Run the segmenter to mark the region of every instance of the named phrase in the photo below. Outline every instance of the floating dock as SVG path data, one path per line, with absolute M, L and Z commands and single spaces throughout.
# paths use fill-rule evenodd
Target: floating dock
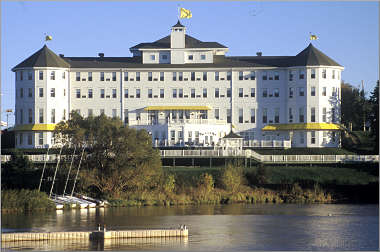
M 101 240 L 105 239 L 128 238 L 148 238 L 171 237 L 188 237 L 188 228 L 179 228 L 177 229 L 160 229 L 138 230 L 99 231 L 85 232 L 56 232 L 34 233 L 1 233 L 1 241 L 4 242 L 27 241 L 58 240 L 73 240 L 80 239 Z

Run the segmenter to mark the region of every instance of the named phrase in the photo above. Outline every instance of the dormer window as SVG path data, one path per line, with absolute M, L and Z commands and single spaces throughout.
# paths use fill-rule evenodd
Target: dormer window
M 201 56 L 201 60 L 205 60 L 206 59 L 206 55 L 202 54 Z
M 188 60 L 193 60 L 193 55 L 189 55 L 188 58 Z
M 155 61 L 153 60 L 155 60 L 155 55 L 150 55 L 151 60 Z

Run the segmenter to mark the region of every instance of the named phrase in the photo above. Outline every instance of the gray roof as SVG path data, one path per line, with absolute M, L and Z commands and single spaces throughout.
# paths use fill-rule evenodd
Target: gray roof
M 231 129 L 230 133 L 223 137 L 224 138 L 235 139 L 239 139 L 244 138 L 240 136 L 233 132 L 232 131 Z
M 131 50 L 136 49 L 167 49 L 171 48 L 171 36 L 169 35 L 167 36 L 162 38 L 154 42 L 148 43 L 141 43 L 134 46 L 130 48 Z M 185 35 L 185 48 L 227 48 L 227 47 L 219 43 L 215 42 L 203 42 L 199 40 L 188 35 Z
M 13 70 L 17 68 L 34 67 L 52 67 L 69 68 L 70 64 L 65 61 L 65 60 L 58 56 L 45 45 L 41 48 L 41 49 L 17 65 L 11 70 Z
M 186 27 L 182 25 L 179 20 L 178 21 L 173 27 Z

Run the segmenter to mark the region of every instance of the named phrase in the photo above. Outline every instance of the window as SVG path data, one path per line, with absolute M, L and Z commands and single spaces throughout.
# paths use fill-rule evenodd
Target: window
M 275 80 L 279 80 L 279 74 L 276 70 L 274 73 L 274 78 Z
M 207 81 L 207 72 L 203 72 L 203 81 Z
M 39 80 L 43 80 L 43 71 L 39 71 Z
M 326 93 L 326 87 L 323 87 L 322 90 L 322 96 L 326 96 L 327 91 Z
M 33 121 L 33 110 L 32 109 L 28 109 L 28 123 L 32 123 Z
M 44 123 L 44 121 L 43 108 L 40 108 L 39 111 L 39 123 Z
M 55 80 L 55 71 L 51 71 L 50 76 L 50 80 Z
M 300 69 L 299 72 L 299 79 L 304 79 L 305 74 L 305 70 L 304 69 Z
M 39 145 L 43 145 L 44 140 L 43 133 L 44 132 L 40 132 L 39 135 Z
M 20 98 L 23 98 L 24 95 L 23 88 L 20 88 Z
M 92 89 L 88 89 L 88 98 L 93 98 L 93 90 Z
M 128 89 L 124 89 L 124 98 L 128 98 L 129 96 Z
M 117 110 L 116 109 L 112 109 L 112 117 L 115 118 L 116 118 L 117 114 Z
M 268 95 L 268 89 L 267 88 L 263 88 L 262 93 L 262 97 L 267 97 Z
M 175 81 L 176 81 L 176 72 L 173 72 L 172 75 L 172 80 Z
M 55 109 L 52 109 L 51 112 L 51 123 L 55 123 Z
M 243 72 L 241 70 L 239 73 L 239 80 L 243 80 L 244 76 L 243 78 Z
M 183 72 L 179 72 L 179 81 L 182 81 L 183 79 Z
M 255 97 L 255 88 L 251 88 L 251 97 Z
M 104 109 L 100 109 L 100 115 L 104 115 L 105 114 L 105 110 Z
M 43 97 L 44 95 L 43 88 L 39 88 L 39 97 Z
M 191 89 L 191 98 L 195 98 L 195 89 Z
M 160 98 L 164 98 L 164 89 L 160 89 Z
M 251 71 L 250 75 L 250 79 L 253 80 L 255 80 L 255 71 Z
M 193 55 L 188 55 L 188 60 L 193 60 Z
M 88 81 L 92 81 L 92 72 L 88 72 Z
M 203 98 L 207 98 L 207 88 L 203 88 Z
M 93 115 L 93 109 L 88 109 L 88 117 L 94 116 Z
M 160 72 L 160 81 L 164 81 L 164 72 Z
M 124 109 L 124 123 L 127 124 L 129 123 L 128 109 Z
M 244 122 L 243 115 L 243 109 L 241 108 L 239 108 L 239 118 L 238 119 L 239 123 L 243 123 Z
M 198 145 L 199 141 L 199 131 L 195 131 L 195 143 L 197 143 Z
M 192 140 L 192 131 L 188 131 L 188 142 L 191 142 Z
M 80 89 L 76 89 L 76 98 L 81 98 L 81 90 Z
M 332 142 L 334 142 L 335 144 L 336 140 L 336 132 L 332 132 Z
M 227 114 L 227 123 L 231 123 L 232 122 L 231 117 L 231 109 L 228 109 L 226 110 Z
M 299 109 L 299 122 L 304 122 L 304 108 L 302 107 L 300 108 Z
M 337 78 L 339 81 L 340 77 L 340 73 L 341 72 L 337 71 Z
M 311 131 L 311 144 L 315 144 L 316 143 L 315 132 L 316 131 Z
M 214 114 L 215 119 L 218 120 L 219 120 L 220 117 L 219 112 L 219 108 L 216 108 Z
M 231 72 L 227 72 L 227 80 L 231 80 L 232 73 Z
M 323 138 L 322 142 L 323 144 L 327 144 L 327 131 L 323 131 Z
M 112 89 L 112 98 L 117 98 L 117 90 L 116 89 Z
M 32 97 L 33 96 L 33 92 L 32 88 L 28 88 L 28 97 Z
M 78 109 L 75 111 L 80 115 L 81 115 L 81 111 L 82 110 Z
M 28 71 L 28 80 L 32 80 L 33 75 L 32 71 Z M 63 71 L 63 73 L 64 73 L 64 72 Z
M 136 89 L 136 98 L 140 98 L 141 92 L 141 90 L 140 89 Z
M 335 70 L 332 70 L 332 79 L 335 79 Z
M 311 69 L 311 79 L 315 79 L 315 69 Z
M 51 97 L 55 97 L 55 88 L 51 88 L 51 93 L 50 91 Z
M 289 121 L 290 123 L 293 122 L 293 117 L 292 108 L 289 108 L 289 112 L 288 117 L 289 115 Z
M 171 130 L 170 133 L 170 139 L 171 141 L 175 141 L 175 130 Z
M 116 72 L 112 72 L 112 81 L 116 81 Z
M 279 108 L 275 108 L 274 111 L 274 123 L 279 123 L 280 122 L 280 118 L 279 114 L 280 110 Z
M 326 76 L 326 69 L 323 69 L 322 72 L 322 78 L 324 78 L 325 80 Z
M 315 88 L 313 85 L 311 88 L 311 96 L 315 96 L 315 92 L 316 94 L 315 89 Z
M 167 60 L 168 56 L 169 55 L 162 55 L 162 59 L 165 60 Z
M 277 88 L 275 88 L 273 93 L 274 97 L 279 97 L 279 89 Z
M 312 107 L 311 110 L 311 122 L 315 122 L 316 121 L 315 118 L 315 107 Z
M 128 81 L 128 72 L 124 72 L 124 81 Z
M 136 81 L 140 81 L 140 72 L 136 72 Z
M 80 81 L 80 72 L 76 72 L 76 81 Z
M 243 88 L 239 88 L 239 97 L 243 97 L 244 96 L 243 93 Z
M 332 96 L 335 96 L 333 97 L 337 96 L 336 88 L 334 87 L 332 87 Z
M 178 97 L 181 98 L 183 98 L 183 89 L 181 89 L 183 88 L 179 89 Z
M 305 88 L 301 87 L 299 89 L 299 96 L 304 96 L 304 89 Z
M 141 113 L 140 112 L 136 112 L 136 120 L 139 121 L 141 120 Z
M 263 123 L 267 123 L 267 108 L 263 108 L 262 121 Z
M 24 119 L 23 113 L 23 109 L 20 109 L 20 124 L 23 124 L 23 117 Z
M 336 119 L 335 116 L 335 108 L 331 108 L 331 120 L 334 124 L 336 120 L 334 119 Z
M 215 88 L 215 98 L 219 98 L 219 88 Z
M 148 81 L 152 81 L 153 80 L 152 76 L 152 72 L 148 72 Z
M 104 72 L 100 72 L 100 81 L 104 81 Z
M 65 73 L 67 73 L 63 71 L 62 74 L 62 79 L 65 79 Z
M 195 72 L 191 72 L 191 81 L 195 81 Z
M 63 115 L 62 120 L 66 120 L 66 109 L 63 110 Z
M 230 98 L 232 93 L 231 90 L 231 88 L 227 88 L 227 97 Z
M 150 58 L 153 62 L 155 59 L 155 55 L 150 55 Z
M 64 93 L 64 96 L 66 96 L 66 89 L 63 89 Z
M 289 90 L 289 98 L 293 98 L 294 92 L 294 88 L 290 87 Z
M 172 98 L 177 98 L 177 89 L 172 89 Z
M 152 89 L 148 89 L 148 98 L 153 98 Z
M 202 54 L 200 58 L 202 59 L 200 60 L 205 60 L 206 59 L 206 55 Z
M 327 115 L 327 111 L 326 107 L 323 107 L 322 112 L 322 122 L 326 122 Z
M 215 81 L 219 81 L 219 72 L 215 72 Z
M 19 74 L 20 78 L 19 78 L 21 82 L 23 79 L 23 71 L 20 71 Z M 17 78 L 17 75 L 16 76 Z
M 32 141 L 32 133 L 28 133 L 27 141 L 28 145 L 32 145 L 33 144 Z
M 262 80 L 267 80 L 267 71 L 263 71 Z
M 251 116 L 250 121 L 251 123 L 255 123 L 255 109 L 251 109 Z
M 293 81 L 293 70 L 289 70 L 289 81 Z
M 101 89 L 100 92 L 100 98 L 105 98 L 105 89 Z

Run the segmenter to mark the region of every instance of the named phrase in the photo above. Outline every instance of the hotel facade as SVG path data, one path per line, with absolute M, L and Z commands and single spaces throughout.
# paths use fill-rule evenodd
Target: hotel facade
M 67 57 L 61 54 L 57 55 L 46 46 L 35 53 L 13 68 L 16 76 L 16 119 L 14 128 L 17 148 L 41 148 L 55 145 L 53 130 L 56 124 L 62 120 L 67 120 L 71 111 L 75 110 L 84 117 L 104 114 L 110 117 L 119 117 L 127 126 L 139 129 L 146 129 L 152 137 L 152 145 L 157 146 L 220 146 L 222 138 L 232 131 L 243 137 L 243 147 L 340 147 L 340 86 L 343 67 L 310 44 L 296 56 L 265 56 L 260 53 L 254 56 L 225 56 L 229 48 L 216 42 L 203 42 L 186 34 L 186 27 L 179 22 L 171 28 L 170 35 L 150 43 L 141 43 L 130 48 L 133 57 L 106 57 L 102 52 L 96 57 Z

